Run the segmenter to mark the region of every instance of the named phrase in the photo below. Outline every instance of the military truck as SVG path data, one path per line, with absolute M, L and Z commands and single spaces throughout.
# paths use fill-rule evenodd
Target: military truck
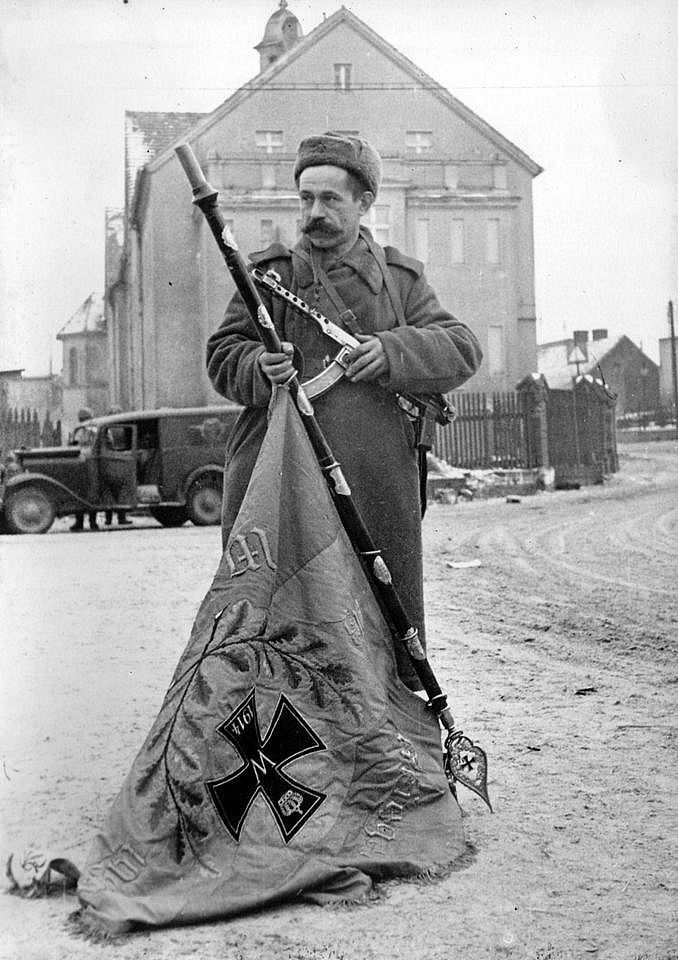
M 13 452 L 0 483 L 0 525 L 13 534 L 46 533 L 56 518 L 84 511 L 122 510 L 149 514 L 165 527 L 177 527 L 189 521 L 201 527 L 220 523 L 225 445 L 241 409 L 235 403 L 196 408 L 172 408 L 111 414 L 86 420 L 73 430 L 68 447 L 18 449 Z

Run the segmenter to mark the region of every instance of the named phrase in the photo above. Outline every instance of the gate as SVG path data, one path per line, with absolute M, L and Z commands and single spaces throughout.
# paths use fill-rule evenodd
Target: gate
M 586 376 L 578 379 L 572 390 L 549 390 L 547 405 L 548 456 L 550 465 L 555 469 L 556 485 L 564 486 L 570 483 L 601 483 L 605 474 L 615 472 L 618 468 L 615 422 L 615 397 L 598 381 Z

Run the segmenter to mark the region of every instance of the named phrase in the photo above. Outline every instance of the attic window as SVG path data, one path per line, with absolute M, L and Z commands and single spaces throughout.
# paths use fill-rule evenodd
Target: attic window
M 406 131 L 405 138 L 405 144 L 408 151 L 417 154 L 429 153 L 432 149 L 433 131 Z
M 255 141 L 257 149 L 268 154 L 283 152 L 283 132 L 271 130 L 259 130 L 255 132 Z
M 347 91 L 351 89 L 351 77 L 352 63 L 334 63 L 334 73 L 335 89 L 340 90 Z

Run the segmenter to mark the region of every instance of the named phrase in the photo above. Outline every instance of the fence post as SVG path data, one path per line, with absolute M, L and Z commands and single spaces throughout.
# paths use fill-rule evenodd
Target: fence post
M 617 447 L 616 426 L 616 404 L 617 396 L 613 393 L 603 383 L 603 388 L 606 400 L 603 421 L 603 425 L 604 435 L 603 440 L 604 446 L 605 466 L 606 472 L 613 473 L 619 471 L 619 463 Z
M 543 375 L 533 374 L 524 378 L 516 387 L 519 396 L 526 425 L 526 442 L 527 450 L 526 462 L 529 467 L 537 467 L 544 471 L 549 470 L 551 466 L 549 457 L 548 440 L 548 420 L 547 416 L 548 386 Z

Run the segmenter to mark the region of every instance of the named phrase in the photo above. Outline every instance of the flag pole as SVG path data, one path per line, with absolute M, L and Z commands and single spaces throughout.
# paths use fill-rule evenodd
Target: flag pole
M 286 385 L 297 408 L 319 464 L 327 482 L 341 521 L 368 574 L 368 578 L 396 640 L 403 645 L 422 684 L 434 713 L 447 734 L 444 749 L 445 770 L 452 792 L 456 794 L 455 785 L 458 781 L 480 796 L 491 810 L 487 787 L 487 759 L 484 751 L 456 729 L 450 708 L 423 649 L 416 627 L 411 623 L 393 583 L 389 569 L 368 531 L 351 495 L 350 487 L 316 420 L 312 405 L 305 393 L 295 372 Z M 232 277 L 267 351 L 281 353 L 281 343 L 272 321 L 218 205 L 218 193 L 207 181 L 189 144 L 181 144 L 174 149 L 192 187 L 193 201 L 204 214 Z

